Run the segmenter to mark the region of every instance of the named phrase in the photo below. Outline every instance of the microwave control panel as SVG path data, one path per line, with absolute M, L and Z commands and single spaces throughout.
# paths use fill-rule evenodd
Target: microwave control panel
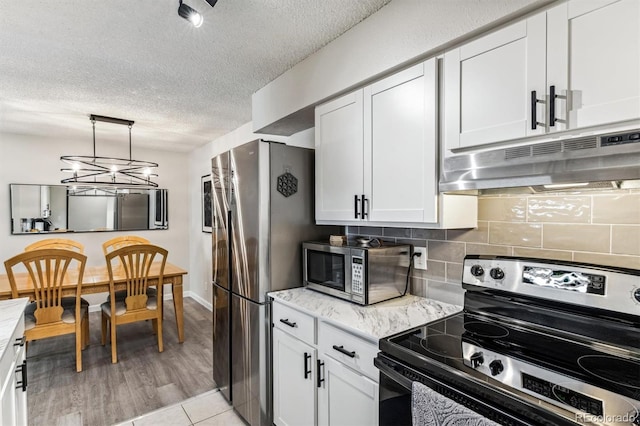
M 351 287 L 352 293 L 358 294 L 362 295 L 364 290 L 364 278 L 363 257 L 352 256 L 352 263 L 351 267 L 352 271 L 351 276 Z

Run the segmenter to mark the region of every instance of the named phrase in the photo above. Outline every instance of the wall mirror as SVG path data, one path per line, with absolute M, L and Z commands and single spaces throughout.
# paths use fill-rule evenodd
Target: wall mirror
M 166 189 L 114 188 L 105 186 L 93 187 L 89 186 L 42 185 L 26 184 L 10 184 L 11 234 L 111 231 L 168 229 L 168 193 Z

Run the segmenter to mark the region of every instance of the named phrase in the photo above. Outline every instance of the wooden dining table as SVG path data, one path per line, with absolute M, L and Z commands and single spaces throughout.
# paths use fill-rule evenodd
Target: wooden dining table
M 164 269 L 163 284 L 171 284 L 174 308 L 179 342 L 184 343 L 184 318 L 183 295 L 183 276 L 187 274 L 186 270 L 167 262 Z M 87 266 L 84 272 L 81 290 L 81 294 L 92 294 L 109 292 L 110 282 L 106 264 L 102 266 Z M 34 298 L 33 288 L 29 281 L 28 273 L 14 273 L 17 283 L 18 297 L 25 297 Z M 63 285 L 63 296 L 75 296 L 77 289 L 77 270 L 70 269 L 67 273 L 66 279 L 67 283 Z M 7 274 L 1 274 L 0 279 L 0 300 L 12 298 L 12 291 Z M 114 275 L 115 290 L 125 289 L 125 277 L 122 268 L 114 268 Z M 158 286 L 160 263 L 154 263 L 151 267 L 149 281 L 149 286 Z M 162 295 L 161 287 L 158 294 Z

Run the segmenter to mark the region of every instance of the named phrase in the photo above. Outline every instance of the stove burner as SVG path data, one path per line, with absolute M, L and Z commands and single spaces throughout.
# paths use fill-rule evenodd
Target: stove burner
M 435 335 L 430 335 L 421 340 L 420 344 L 425 350 L 441 357 L 457 359 L 462 359 L 462 343 L 459 336 L 444 334 L 437 334 Z
M 605 355 L 586 355 L 578 358 L 578 365 L 588 373 L 603 380 L 630 388 L 636 389 L 640 389 L 640 362 L 632 361 Z
M 478 321 L 471 322 L 464 323 L 465 330 L 476 336 L 491 338 L 501 338 L 505 337 L 509 335 L 509 331 L 504 327 L 498 325 L 486 323 Z

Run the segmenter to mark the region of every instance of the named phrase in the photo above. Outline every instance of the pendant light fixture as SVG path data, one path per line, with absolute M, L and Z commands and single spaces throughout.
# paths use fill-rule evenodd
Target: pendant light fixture
M 111 185 L 123 187 L 155 187 L 159 185 L 150 179 L 159 176 L 152 171 L 158 167 L 157 163 L 132 159 L 132 152 L 131 131 L 134 121 L 110 117 L 101 116 L 91 114 L 90 118 L 93 128 L 93 156 L 60 156 L 61 160 L 71 166 L 60 170 L 66 173 L 72 173 L 71 177 L 62 180 L 61 183 L 83 185 Z M 122 125 L 127 125 L 129 130 L 129 159 L 96 156 L 96 149 L 95 126 L 96 121 Z

